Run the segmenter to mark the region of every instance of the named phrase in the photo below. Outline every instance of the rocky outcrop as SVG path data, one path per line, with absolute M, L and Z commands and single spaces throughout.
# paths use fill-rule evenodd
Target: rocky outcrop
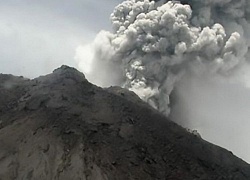
M 42 179 L 75 180 L 133 180 L 137 179 L 154 180 L 217 180 L 250 180 L 250 165 L 235 156 L 229 151 L 209 143 L 183 129 L 160 114 L 143 102 L 133 93 L 118 87 L 103 89 L 89 83 L 81 73 L 74 69 L 66 66 L 62 66 L 51 74 L 31 80 L 20 77 L 16 77 L 9 75 L 0 75 L 0 180 L 17 179 L 38 180 Z

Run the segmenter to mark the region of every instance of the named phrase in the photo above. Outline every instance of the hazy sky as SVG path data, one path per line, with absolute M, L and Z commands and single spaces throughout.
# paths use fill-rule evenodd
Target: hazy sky
M 49 73 L 55 68 L 63 64 L 74 66 L 76 66 L 74 58 L 76 48 L 81 44 L 84 44 L 92 41 L 98 31 L 102 29 L 110 29 L 110 25 L 109 16 L 113 9 L 122 0 L 104 0 L 100 1 L 84 0 L 27 0 L 0 0 L 0 73 L 9 73 L 17 75 L 22 75 L 30 78 Z

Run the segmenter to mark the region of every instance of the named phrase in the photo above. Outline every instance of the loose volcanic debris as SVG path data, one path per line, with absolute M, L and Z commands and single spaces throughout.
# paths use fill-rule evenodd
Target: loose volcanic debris
M 231 152 L 202 140 L 199 136 L 190 133 L 169 120 L 140 100 L 133 92 L 117 87 L 103 89 L 88 82 L 82 74 L 73 68 L 62 66 L 51 74 L 31 80 L 10 75 L 0 75 L 0 180 L 25 179 L 30 180 L 51 179 L 66 180 L 71 179 L 94 180 L 126 180 L 130 179 L 161 180 L 218 180 L 250 180 L 250 165 L 234 156 Z

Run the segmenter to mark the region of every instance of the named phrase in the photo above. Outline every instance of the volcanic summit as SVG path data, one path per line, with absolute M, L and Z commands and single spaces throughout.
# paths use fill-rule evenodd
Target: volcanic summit
M 0 76 L 0 180 L 22 179 L 31 180 L 50 179 L 67 180 L 71 179 L 92 180 L 158 180 L 245 180 L 250 180 L 250 165 L 235 156 L 229 151 L 206 141 L 196 134 L 190 133 L 167 118 L 145 103 L 134 93 L 120 87 L 100 88 L 88 82 L 83 74 L 68 66 L 62 66 L 48 75 L 39 77 L 31 80 L 25 78 L 2 74 Z

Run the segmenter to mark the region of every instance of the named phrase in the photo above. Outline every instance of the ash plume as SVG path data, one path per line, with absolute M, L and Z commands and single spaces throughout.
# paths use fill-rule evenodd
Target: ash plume
M 228 83 L 242 81 L 241 69 L 249 69 L 248 61 L 249 57 L 250 35 L 250 0 L 192 0 L 172 1 L 162 0 L 158 1 L 142 0 L 125 0 L 115 8 L 111 16 L 113 31 L 101 31 L 91 45 L 93 49 L 93 58 L 89 61 L 91 65 L 86 74 L 87 78 L 91 81 L 101 86 L 118 85 L 122 86 L 137 93 L 142 99 L 167 116 L 171 115 L 171 107 L 176 108 L 173 101 L 182 95 L 189 96 L 185 93 L 185 88 L 189 88 L 187 92 L 191 89 L 189 84 L 185 86 L 186 82 L 191 82 L 191 79 L 195 79 L 199 82 L 209 80 L 216 81 L 215 85 L 226 80 Z M 85 59 L 77 56 L 80 65 L 79 68 L 83 69 Z M 174 93 L 177 97 L 171 98 Z M 177 114 L 174 118 L 179 118 Z
M 192 73 L 201 74 L 207 73 L 211 74 L 228 75 L 235 68 L 245 61 L 250 41 L 247 37 L 248 30 L 250 26 L 246 17 L 249 12 L 249 2 L 244 0 L 240 1 L 231 1 L 227 0 L 221 1 L 185 1 L 185 5 L 177 1 L 156 1 L 127 0 L 118 5 L 111 15 L 111 19 L 113 27 L 113 32 L 104 31 L 100 32 L 93 44 L 94 51 L 94 58 L 92 64 L 92 75 L 93 79 L 101 79 L 102 85 L 119 84 L 135 92 L 143 99 L 148 102 L 154 107 L 167 115 L 170 113 L 169 104 L 169 97 L 175 85 L 188 71 Z

